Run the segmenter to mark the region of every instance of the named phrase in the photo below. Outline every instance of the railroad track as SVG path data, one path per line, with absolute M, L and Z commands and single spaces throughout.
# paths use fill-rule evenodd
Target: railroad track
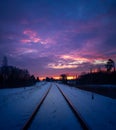
M 62 90 L 60 88 L 57 84 L 56 86 L 60 92 L 61 93 L 68 104 L 70 108 L 74 114 L 77 119 L 77 120 L 80 124 L 83 130 L 89 130 L 89 128 L 86 123 L 80 115 L 79 113 L 72 103 Z M 41 99 L 41 100 L 32 114 L 28 120 L 25 124 L 23 128 L 21 129 L 24 130 L 28 130 L 34 119 L 37 113 L 42 105 L 48 94 L 52 86 L 53 85 L 51 85 Z
M 71 109 L 75 115 L 77 119 L 80 123 L 83 129 L 84 130 L 89 130 L 89 127 L 88 126 L 79 113 L 72 103 L 69 99 L 60 88 L 58 85 L 56 85 L 59 90 L 65 99 Z
M 33 112 L 29 119 L 28 120 L 25 124 L 22 130 L 28 130 L 28 128 L 29 128 L 37 113 L 42 104 L 49 92 L 52 86 L 52 84 L 48 89 L 46 93 L 44 94 L 36 108 Z

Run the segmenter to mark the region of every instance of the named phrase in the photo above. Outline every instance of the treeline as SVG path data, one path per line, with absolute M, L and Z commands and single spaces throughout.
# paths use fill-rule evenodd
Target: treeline
M 91 70 L 93 69 L 90 69 L 90 73 L 86 73 L 82 75 L 81 75 L 76 79 L 75 79 L 68 81 L 67 79 L 67 75 L 65 74 L 60 75 L 61 77 L 61 79 L 62 83 L 72 85 L 76 85 L 83 84 L 81 85 L 90 84 L 116 84 L 116 72 L 115 63 L 112 59 L 108 59 L 108 60 L 104 66 L 106 70 L 102 71 L 104 70 L 101 70 L 101 68 L 95 69 L 98 71 L 96 72 Z
M 33 85 L 36 81 L 34 76 L 29 74 L 28 70 L 23 70 L 16 67 L 4 65 L 1 67 L 0 68 L 0 88 L 16 87 L 20 87 Z
M 108 59 L 107 63 L 105 65 L 106 71 L 102 71 L 98 69 L 100 71 L 96 72 L 92 72 L 87 74 L 82 75 L 77 79 L 77 83 L 80 84 L 116 84 L 116 74 L 115 63 L 112 59 Z
M 78 84 L 116 84 L 116 72 L 93 72 L 95 73 L 90 73 L 79 76 L 76 82 Z

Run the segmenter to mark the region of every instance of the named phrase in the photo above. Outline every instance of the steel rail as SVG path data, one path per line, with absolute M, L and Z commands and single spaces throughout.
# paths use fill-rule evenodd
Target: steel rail
M 36 108 L 33 112 L 29 119 L 28 120 L 25 124 L 23 128 L 21 129 L 24 130 L 28 130 L 28 129 L 30 126 L 35 117 L 35 116 L 37 113 L 42 104 L 47 96 L 52 86 L 52 84 L 48 89 L 46 93 L 44 94 Z
M 83 129 L 84 130 L 89 130 L 90 129 L 86 123 L 82 118 L 78 111 L 77 110 L 69 99 L 60 88 L 58 85 L 56 85 L 59 90 L 67 102 L 73 112 L 80 123 Z

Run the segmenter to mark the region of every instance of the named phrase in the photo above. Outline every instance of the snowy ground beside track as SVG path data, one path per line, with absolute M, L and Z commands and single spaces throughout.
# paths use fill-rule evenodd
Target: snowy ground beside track
M 0 130 L 5 130 L 12 129 L 19 130 L 21 129 L 40 100 L 42 96 L 46 91 L 50 85 L 51 83 L 48 83 L 44 84 L 44 82 L 41 82 L 31 87 L 20 88 L 8 89 L 0 89 Z M 70 87 L 60 84 L 58 84 L 59 86 L 63 91 L 69 98 L 84 119 L 92 130 L 104 130 L 102 129 L 109 130 L 116 130 L 116 99 L 114 99 L 97 94 L 94 94 L 94 98 L 92 100 L 92 93 L 90 92 L 81 90 L 76 88 Z M 58 106 L 58 110 L 56 109 L 55 111 L 59 111 L 59 107 Z M 57 98 L 54 98 L 56 101 L 57 102 Z M 55 92 L 54 90 L 54 94 L 55 96 Z M 54 115 L 50 115 L 53 116 L 54 118 Z M 62 112 L 62 107 L 61 110 Z M 55 123 L 54 126 L 55 128 Z M 56 84 L 52 83 L 55 84 L 53 86 Z
M 43 84 L 45 83 L 37 83 L 37 84 L 31 87 L 18 88 L 8 89 L 1 89 L 0 92 L 0 130 L 9 130 L 10 127 L 10 129 L 19 130 L 23 128 L 24 124 L 28 119 L 32 113 L 36 106 L 39 102 L 42 96 L 46 91 L 47 89 L 50 85 L 50 83 L 45 84 L 43 88 Z
M 104 130 L 102 129 L 109 130 L 116 130 L 116 99 L 114 99 L 104 96 L 90 92 L 81 90 L 77 88 L 69 87 L 68 87 L 65 85 L 60 85 L 60 87 L 65 93 L 69 98 L 81 115 L 87 123 L 91 129 L 96 130 Z

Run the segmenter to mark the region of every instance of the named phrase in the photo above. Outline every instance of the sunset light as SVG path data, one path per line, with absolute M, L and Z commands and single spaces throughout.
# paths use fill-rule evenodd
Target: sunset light
M 86 62 L 89 62 L 89 59 L 82 57 L 78 57 L 77 55 L 77 57 L 70 55 L 61 55 L 60 59 L 61 58 L 65 60 L 72 60 L 78 63 L 79 64 Z
M 30 1 L 26 2 L 20 1 L 17 5 L 17 0 L 12 4 L 8 2 L 1 3 L 0 28 L 1 26 L 0 41 L 0 55 L 0 61 L 2 61 L 3 56 L 7 56 L 10 65 L 18 66 L 19 67 L 29 69 L 30 73 L 40 77 L 46 77 L 48 74 L 51 78 L 54 75 L 59 75 L 63 73 L 79 74 L 90 71 L 90 68 L 96 68 L 100 67 L 104 69 L 104 65 L 109 57 L 115 61 L 116 61 L 116 40 L 115 36 L 116 32 L 115 25 L 115 5 L 113 0 L 104 2 L 100 0 L 93 1 L 89 2 L 84 2 L 80 0 L 56 1 L 49 0 L 37 1 L 38 0 Z M 7 4 L 9 6 L 7 9 Z
M 52 64 L 48 64 L 48 66 L 49 68 L 58 69 L 71 68 L 76 68 L 78 66 L 74 65 L 68 65 L 70 64 L 66 65 L 58 64 L 59 65 Z
M 83 130 L 116 130 L 116 0 L 0 0 L 0 130 Z

